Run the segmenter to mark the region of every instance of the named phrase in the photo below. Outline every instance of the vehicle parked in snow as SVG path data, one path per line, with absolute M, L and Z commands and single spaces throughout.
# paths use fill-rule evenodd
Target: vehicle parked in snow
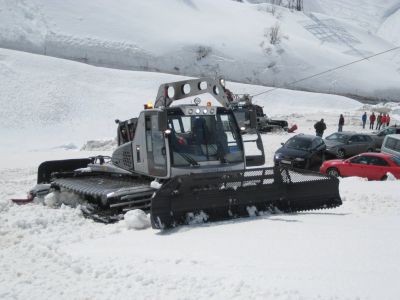
M 264 112 L 262 107 L 258 105 L 252 103 L 251 96 L 247 95 L 239 96 L 235 94 L 234 100 L 230 102 L 230 106 L 233 111 L 237 121 L 240 127 L 244 127 L 246 129 L 242 132 L 252 131 L 250 130 L 255 129 L 262 133 L 277 131 L 288 131 L 288 122 L 285 120 L 275 120 L 268 117 Z
M 286 143 L 282 143 L 282 147 L 278 149 L 275 153 L 274 157 L 274 161 L 275 165 L 279 165 L 279 164 L 292 166 L 297 168 L 308 169 L 317 164 L 321 164 L 324 160 L 324 154 L 326 147 L 323 139 L 317 136 L 311 135 L 301 134 L 297 134 L 289 139 Z
M 374 140 L 376 149 L 380 149 L 384 140 L 387 135 L 394 134 L 400 134 L 400 127 L 395 126 L 391 126 L 376 132 L 374 132 L 370 134 L 371 136 Z
M 384 153 L 395 155 L 395 156 L 400 157 L 400 134 L 394 134 L 390 135 L 387 135 L 384 140 L 381 148 L 381 152 Z
M 336 177 L 340 176 L 344 177 L 353 176 L 364 177 L 369 179 L 367 180 L 386 180 L 388 171 L 398 179 L 400 179 L 400 158 L 390 154 L 378 153 L 363 153 L 345 160 L 339 159 L 325 161 L 320 168 L 320 173 L 331 175 Z
M 326 152 L 329 156 L 333 156 L 339 158 L 343 158 L 359 154 L 365 152 L 373 152 L 375 149 L 375 143 L 373 139 L 370 135 L 366 134 L 362 134 L 353 132 L 337 132 L 325 137 L 324 141 L 326 145 Z

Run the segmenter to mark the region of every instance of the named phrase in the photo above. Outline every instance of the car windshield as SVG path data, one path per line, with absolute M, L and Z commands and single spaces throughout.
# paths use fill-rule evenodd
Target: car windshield
M 173 166 L 199 165 L 199 162 L 205 162 L 216 161 L 221 163 L 232 162 L 243 162 L 244 158 L 243 149 L 240 140 L 240 136 L 239 129 L 231 113 L 219 113 L 215 115 L 196 116 L 178 115 L 172 115 L 168 116 L 168 125 L 171 130 L 171 134 L 169 135 L 169 139 L 171 146 L 171 154 L 172 162 Z
M 390 159 L 398 166 L 400 166 L 400 158 L 396 157 L 397 156 L 392 156 Z
M 343 134 L 337 133 L 333 133 L 335 134 L 332 134 L 327 137 L 326 136 L 326 140 L 331 141 L 337 141 L 343 143 L 347 141 L 348 137 L 348 136 Z
M 286 142 L 285 147 L 295 149 L 303 150 L 307 150 L 311 148 L 311 140 L 300 138 L 293 137 Z

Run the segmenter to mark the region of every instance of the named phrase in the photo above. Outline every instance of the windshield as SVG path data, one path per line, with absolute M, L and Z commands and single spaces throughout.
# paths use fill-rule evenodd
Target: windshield
M 303 150 L 307 150 L 311 148 L 311 141 L 307 139 L 297 138 L 291 138 L 286 142 L 285 147 L 295 149 Z
M 337 141 L 343 143 L 347 141 L 348 136 L 343 134 L 337 133 L 333 133 L 335 134 L 332 134 L 327 137 L 326 136 L 326 140 L 333 141 Z
M 242 146 L 239 140 L 239 130 L 232 114 L 223 114 L 200 116 L 174 115 L 168 116 L 168 125 L 171 130 L 169 137 L 171 148 L 172 165 L 176 166 L 197 165 L 201 162 L 217 161 L 221 163 L 234 162 L 243 162 L 244 159 Z
M 398 166 L 400 166 L 400 158 L 399 158 L 395 156 L 391 157 L 391 160 Z

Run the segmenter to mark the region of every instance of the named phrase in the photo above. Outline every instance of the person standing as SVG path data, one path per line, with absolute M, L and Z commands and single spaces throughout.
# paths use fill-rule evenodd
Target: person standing
M 316 131 L 316 135 L 322 138 L 323 134 L 326 129 L 327 128 L 325 122 L 324 124 L 324 119 L 321 119 L 321 120 L 315 123 L 314 126 L 314 127 Z
M 387 121 L 386 124 L 388 128 L 390 124 L 390 117 L 388 113 L 387 115 Z
M 387 118 L 386 119 L 386 114 L 384 113 L 381 119 L 381 123 L 383 130 L 386 126 Z
M 338 128 L 338 132 L 342 132 L 343 131 L 344 119 L 343 114 L 341 114 L 339 119 Z
M 382 113 L 380 113 L 377 117 L 376 131 L 377 130 L 379 130 L 381 126 Z
M 376 118 L 375 114 L 374 113 L 373 111 L 372 114 L 371 114 L 369 119 L 370 121 L 370 127 L 368 127 L 372 130 L 374 129 L 374 125 Z
M 365 111 L 364 114 L 362 116 L 362 124 L 364 130 L 365 128 L 365 127 L 367 119 L 367 114 Z

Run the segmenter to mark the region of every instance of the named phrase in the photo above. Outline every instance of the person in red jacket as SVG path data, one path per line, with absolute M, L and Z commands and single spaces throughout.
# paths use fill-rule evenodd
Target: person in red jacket
M 386 114 L 383 114 L 382 118 L 381 119 L 382 128 L 385 128 L 386 127 L 387 119 Z
M 373 130 L 374 129 L 374 125 L 376 118 L 375 114 L 374 113 L 373 111 L 369 118 L 370 122 L 370 126 L 369 128 Z
M 388 113 L 386 119 L 387 122 L 386 123 L 389 128 L 390 122 L 390 117 Z

